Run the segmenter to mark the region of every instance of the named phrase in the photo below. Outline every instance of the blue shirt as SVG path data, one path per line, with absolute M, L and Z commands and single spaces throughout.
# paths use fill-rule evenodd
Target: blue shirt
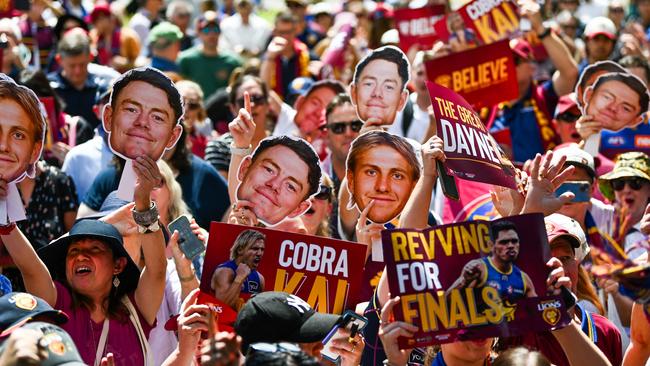
M 174 62 L 167 59 L 155 56 L 152 56 L 151 61 L 151 67 L 153 67 L 161 71 L 166 72 L 174 72 L 179 73 L 180 71 L 178 65 Z
M 482 258 L 487 267 L 485 284 L 499 291 L 499 296 L 503 299 L 507 299 L 511 304 L 524 297 L 526 290 L 526 286 L 522 272 L 516 265 L 512 264 L 509 272 L 505 273 L 498 270 L 493 264 L 489 256 Z
M 101 76 L 89 73 L 82 89 L 80 90 L 71 85 L 67 79 L 61 75 L 62 70 L 47 75 L 50 82 L 50 86 L 55 90 L 56 94 L 64 100 L 65 104 L 64 112 L 72 116 L 81 116 L 94 128 L 98 126 L 101 122 L 93 110 L 93 106 L 95 105 L 97 96 L 103 94 L 109 87 L 111 81 Z
M 241 293 L 246 294 L 256 294 L 261 292 L 262 290 L 261 282 L 259 274 L 256 270 L 251 270 L 250 274 L 247 277 L 245 281 L 243 281 L 242 286 Z M 236 273 L 238 265 L 236 264 L 234 260 L 230 260 L 221 264 L 216 268 L 228 268 L 232 270 Z

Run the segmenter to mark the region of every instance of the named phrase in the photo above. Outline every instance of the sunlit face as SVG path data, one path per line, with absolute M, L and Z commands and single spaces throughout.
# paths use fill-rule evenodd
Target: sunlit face
M 90 55 L 86 54 L 81 54 L 81 55 L 61 57 L 58 59 L 62 69 L 62 75 L 73 85 L 77 87 L 83 86 L 86 81 L 88 74 L 88 65 L 90 61 Z
M 299 97 L 296 102 L 296 110 L 297 112 L 294 121 L 303 133 L 308 133 L 317 130 L 325 119 L 325 110 L 330 101 L 333 99 L 336 94 L 333 90 L 328 87 L 319 87 L 304 98 L 303 97 Z
M 641 183 L 640 189 L 636 190 L 631 186 L 630 180 L 636 179 L 629 177 L 620 179 L 620 182 L 625 182 L 622 190 L 614 190 L 615 198 L 615 202 L 622 208 L 626 210 L 628 214 L 635 218 L 641 218 L 650 198 L 650 182 L 644 179 L 638 178 L 635 180 Z M 634 222 L 630 224 L 637 224 Z
M 339 161 L 345 161 L 351 146 L 352 141 L 359 135 L 359 131 L 354 132 L 349 123 L 353 122 L 358 120 L 355 108 L 352 104 L 347 103 L 333 109 L 328 118 L 327 123 L 328 128 L 327 133 L 327 143 L 332 155 Z M 333 131 L 333 127 L 341 123 L 347 123 L 343 132 L 343 133 L 338 134 Z
M 583 221 L 587 210 L 590 204 L 589 202 L 570 202 L 563 205 L 558 212 L 575 220 L 579 222 Z M 583 181 L 591 182 L 592 178 L 589 174 L 586 169 L 576 166 L 572 174 L 567 180 L 567 182 L 585 182 Z M 590 196 L 593 190 L 589 190 Z M 569 166 L 565 164 L 564 169 Z
M 577 289 L 578 275 L 578 268 L 579 264 L 575 258 L 574 249 L 569 241 L 564 237 L 558 237 L 550 244 L 551 252 L 551 256 L 558 258 L 561 262 L 566 276 L 570 278 L 572 290 L 575 293 Z
M 613 51 L 615 42 L 604 35 L 600 34 L 587 40 L 586 45 L 587 49 L 587 53 L 593 62 L 607 60 L 612 52 Z
M 632 127 L 639 123 L 642 117 L 639 115 L 641 111 L 640 100 L 639 94 L 623 82 L 616 80 L 610 80 L 600 85 L 595 89 L 588 88 L 585 95 L 587 107 L 586 110 L 587 114 L 602 122 L 603 128 L 613 131 L 618 131 L 626 127 Z
M 519 240 L 519 236 L 515 230 L 501 230 L 498 234 L 493 246 L 492 251 L 493 258 L 497 259 L 503 263 L 510 263 L 515 262 L 517 258 L 519 253 L 520 244 Z
M 133 81 L 121 90 L 115 103 L 115 110 L 108 104 L 104 112 L 104 129 L 110 133 L 109 140 L 111 148 L 119 154 L 129 159 L 134 159 L 141 156 L 148 156 L 154 160 L 158 160 L 162 156 L 164 151 L 173 147 L 180 136 L 183 127 L 177 123 L 173 109 L 169 103 L 166 92 L 144 81 Z
M 389 146 L 381 145 L 367 149 L 358 155 L 355 171 L 347 171 L 348 189 L 352 194 L 359 210 L 363 211 L 373 199 L 374 203 L 368 214 L 368 219 L 377 223 L 386 223 L 399 215 L 404 207 L 417 181 L 413 179 L 413 168 L 409 163 L 398 151 Z
M 253 270 L 257 269 L 262 258 L 264 253 L 265 247 L 265 243 L 263 239 L 258 239 L 252 244 L 245 248 L 245 249 L 239 258 L 237 263 L 242 263 L 246 264 Z
M 577 131 L 575 122 L 577 118 L 574 121 L 573 116 L 571 121 L 563 119 L 558 118 L 553 120 L 554 127 L 560 138 L 561 143 L 569 143 L 571 142 L 578 143 L 581 141 L 581 137 Z M 576 110 L 576 117 L 581 116 Z
M 265 124 L 269 110 L 269 105 L 261 87 L 258 83 L 251 79 L 248 79 L 242 83 L 236 93 L 236 106 L 234 106 L 233 114 L 237 114 L 240 108 L 244 108 L 244 93 L 248 92 L 250 96 L 253 120 L 257 123 Z
M 296 32 L 296 25 L 291 22 L 277 21 L 275 27 L 274 32 L 273 32 L 275 36 L 281 37 L 287 40 L 287 48 L 292 46 L 293 41 L 294 43 Z
M 3 180 L 11 182 L 21 177 L 27 171 L 30 166 L 34 164 L 39 157 L 42 145 L 42 141 L 35 139 L 35 121 L 32 121 L 26 111 L 17 103 L 9 98 L 0 99 L 0 136 L 0 174 Z
M 253 211 L 257 218 L 270 225 L 275 225 L 287 217 L 294 217 L 303 213 L 310 206 L 306 196 L 309 191 L 308 175 L 310 167 L 291 149 L 280 144 L 266 149 L 259 154 L 254 162 L 248 156 L 242 163 L 239 170 L 239 178 L 241 182 L 237 190 L 237 198 L 251 203 Z
M 359 118 L 366 122 L 371 120 L 381 122 L 382 125 L 389 125 L 394 122 L 397 112 L 403 109 L 409 93 L 403 89 L 404 82 L 399 75 L 397 64 L 383 59 L 376 59 L 369 62 L 359 75 L 357 81 L 351 85 L 351 98 L 356 107 Z
M 115 261 L 112 251 L 108 245 L 99 240 L 91 238 L 86 238 L 72 243 L 68 248 L 66 258 L 66 278 L 70 286 L 76 291 L 82 294 L 87 294 L 100 291 L 99 292 L 109 294 L 113 276 L 122 272 L 127 261 L 123 257 Z
M 486 359 L 489 355 L 494 341 L 493 337 L 480 340 L 464 341 L 449 343 L 441 345 L 443 356 L 446 360 L 454 360 L 456 362 L 461 362 L 458 364 L 474 364 Z

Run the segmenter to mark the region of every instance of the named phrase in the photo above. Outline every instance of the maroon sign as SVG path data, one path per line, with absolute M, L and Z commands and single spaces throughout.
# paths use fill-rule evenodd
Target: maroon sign
M 494 105 L 506 101 L 517 99 L 518 95 L 518 85 L 515 66 L 507 39 L 492 44 L 434 59 L 425 63 L 428 79 L 458 93 L 477 109 Z
M 400 348 L 410 348 L 473 339 L 502 336 L 513 336 L 563 327 L 571 321 L 560 296 L 546 296 L 546 281 L 549 271 L 545 264 L 550 257 L 544 222 L 542 214 L 529 214 L 490 221 L 467 221 L 420 230 L 406 229 L 385 230 L 381 232 L 390 294 L 402 298 L 394 310 L 395 319 L 413 324 L 420 329 L 412 338 L 398 338 Z M 497 238 L 517 239 L 516 244 L 494 244 L 489 237 L 494 225 L 500 225 Z
M 394 14 L 395 18 L 396 27 L 399 33 L 400 47 L 404 52 L 408 52 L 413 45 L 418 45 L 420 49 L 430 49 L 438 39 L 438 37 L 434 28 L 434 24 L 444 15 L 445 5 L 433 5 L 416 9 L 403 8 L 395 10 Z
M 489 133 L 477 114 L 463 97 L 440 85 L 427 81 L 427 85 L 437 123 L 437 135 L 442 138 L 447 159 L 444 165 L 448 173 L 462 179 L 493 184 L 515 189 L 516 187 L 515 176 L 516 172 L 515 168 L 508 158 L 504 155 L 497 143 Z

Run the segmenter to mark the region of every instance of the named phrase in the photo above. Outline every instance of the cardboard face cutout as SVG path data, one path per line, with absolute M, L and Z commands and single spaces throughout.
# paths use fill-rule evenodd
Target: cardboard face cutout
M 597 121 L 602 123 L 603 129 L 616 132 L 626 128 L 636 127 L 642 120 L 642 115 L 648 111 L 648 103 L 650 99 L 647 88 L 641 79 L 627 72 L 605 73 L 598 77 L 594 83 L 586 88 L 583 98 L 585 104 L 584 114 L 591 116 Z
M 131 160 L 141 156 L 148 156 L 154 160 L 159 160 L 166 150 L 173 148 L 180 137 L 183 128 L 179 123 L 183 112 L 181 98 L 172 81 L 159 71 L 152 68 L 140 68 L 131 70 L 124 74 L 114 84 L 110 102 L 105 106 L 103 114 L 103 126 L 108 135 L 109 146 L 114 153 L 124 159 Z
M 399 48 L 392 46 L 387 46 L 376 49 L 357 64 L 350 92 L 353 103 L 357 109 L 357 114 L 362 121 L 376 125 L 392 125 L 398 112 L 404 108 L 408 95 L 405 85 L 409 82 L 410 64 L 406 56 Z
M 595 82 L 601 75 L 613 72 L 627 73 L 625 69 L 617 63 L 612 61 L 600 61 L 585 68 L 581 74 L 574 91 L 577 99 L 577 104 L 580 110 L 583 111 L 584 105 L 584 94 L 587 88 L 595 83 Z
M 253 211 L 259 221 L 268 226 L 275 226 L 285 219 L 299 216 L 310 208 L 309 199 L 317 194 L 320 186 L 321 174 L 318 156 L 312 147 L 305 140 L 284 136 L 275 136 L 264 139 L 252 154 L 243 159 L 238 169 L 238 176 L 239 184 L 236 191 L 237 201 L 244 201 L 248 203 L 247 207 Z
M 34 92 L 24 86 L 20 86 L 4 74 L 0 74 L 0 175 L 2 179 L 9 183 L 7 198 L 0 202 L 0 225 L 25 219 L 24 208 L 19 192 L 15 184 L 28 176 L 34 179 L 35 171 L 35 164 L 41 155 L 46 124 L 45 112 Z
M 372 206 L 368 212 L 367 218 L 373 222 L 383 224 L 391 221 L 401 213 L 420 175 L 420 164 L 414 147 L 404 138 L 381 131 L 372 131 L 358 137 L 352 143 L 346 164 L 347 188 L 351 197 L 348 209 L 355 208 L 361 212 L 372 202 Z

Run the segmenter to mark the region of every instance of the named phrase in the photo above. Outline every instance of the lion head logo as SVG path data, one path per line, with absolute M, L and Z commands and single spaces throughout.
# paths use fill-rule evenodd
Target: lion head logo
M 560 313 L 558 309 L 556 308 L 547 308 L 543 310 L 542 317 L 545 322 L 552 326 L 556 325 L 559 322 L 560 318 Z
M 449 88 L 451 87 L 451 78 L 450 76 L 445 74 L 446 75 L 441 75 L 435 78 L 434 82 L 444 87 Z

